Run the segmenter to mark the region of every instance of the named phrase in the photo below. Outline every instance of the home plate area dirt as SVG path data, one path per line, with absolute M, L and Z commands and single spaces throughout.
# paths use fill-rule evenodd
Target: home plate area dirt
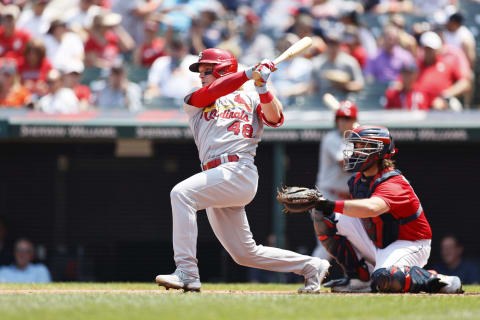
M 169 289 L 171 290 L 159 289 L 146 290 L 136 289 L 114 289 L 110 290 L 106 289 L 1 289 L 0 294 L 5 294 L 183 294 L 183 290 L 179 290 Z M 239 290 L 203 290 L 199 293 L 195 292 L 184 292 L 187 294 L 237 294 L 242 295 L 261 294 L 266 295 L 270 294 L 283 295 L 297 295 L 297 291 L 291 291 Z M 373 295 L 379 296 L 380 295 L 416 295 L 420 296 L 431 295 L 426 293 L 414 294 L 407 293 L 403 294 L 392 294 L 370 293 L 343 293 L 321 292 L 320 291 L 319 296 L 324 295 Z M 457 294 L 451 296 L 478 296 L 480 293 L 465 293 L 463 294 Z

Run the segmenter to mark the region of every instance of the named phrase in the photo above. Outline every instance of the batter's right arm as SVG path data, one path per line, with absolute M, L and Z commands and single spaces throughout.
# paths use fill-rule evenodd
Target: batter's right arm
M 188 102 L 189 104 L 199 108 L 203 108 L 208 106 L 212 104 L 219 98 L 237 90 L 241 86 L 249 79 L 244 71 L 240 71 L 217 79 L 210 84 L 204 87 L 199 89 L 192 94 Z

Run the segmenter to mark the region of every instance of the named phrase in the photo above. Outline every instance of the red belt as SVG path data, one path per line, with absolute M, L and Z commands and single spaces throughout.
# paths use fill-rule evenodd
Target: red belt
M 350 199 L 350 194 L 348 193 L 343 192 L 334 190 L 333 189 L 329 189 L 328 192 L 333 195 L 339 198 L 340 199 Z
M 237 155 L 229 155 L 225 157 L 220 157 L 212 160 L 202 165 L 203 172 L 204 171 L 217 167 L 223 163 L 230 162 L 238 162 L 239 158 L 239 156 Z M 222 158 L 224 159 L 222 162 Z

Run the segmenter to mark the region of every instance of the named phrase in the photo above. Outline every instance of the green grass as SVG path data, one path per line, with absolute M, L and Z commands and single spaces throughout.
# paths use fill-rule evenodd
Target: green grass
M 0 290 L 28 290 L 29 293 L 0 293 L 0 320 L 53 319 L 71 320 L 82 319 L 114 320 L 147 319 L 236 319 L 240 320 L 259 319 L 364 319 L 368 320 L 377 319 L 480 319 L 480 295 L 337 295 L 333 294 L 305 295 L 294 294 L 299 285 L 255 284 L 203 284 L 204 293 L 192 293 L 184 294 L 179 291 L 170 291 L 166 294 L 153 284 L 143 283 L 54 283 L 52 284 L 0 284 Z M 98 292 L 55 293 L 35 292 L 35 290 L 103 290 Z M 480 286 L 466 286 L 467 293 L 480 293 Z M 206 293 L 211 290 L 234 291 L 234 293 Z M 274 293 L 266 293 L 266 291 L 283 291 L 293 294 Z M 254 294 L 250 291 L 260 291 L 265 293 Z M 131 294 L 123 290 L 132 290 Z M 240 290 L 249 291 L 241 294 Z M 122 290 L 121 294 L 114 290 Z

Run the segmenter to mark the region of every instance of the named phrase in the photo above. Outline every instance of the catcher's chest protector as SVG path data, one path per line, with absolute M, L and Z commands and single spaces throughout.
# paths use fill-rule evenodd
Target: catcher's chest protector
M 380 216 L 368 218 L 361 218 L 364 227 L 369 237 L 378 248 L 384 248 L 398 239 L 399 231 L 400 226 L 405 224 L 418 218 L 422 211 L 421 205 L 417 211 L 417 212 L 405 218 L 397 219 L 390 213 L 381 214 Z M 387 169 L 374 177 L 365 179 L 362 181 L 360 172 L 350 178 L 348 182 L 350 192 L 353 198 L 356 199 L 369 198 L 374 192 L 377 186 L 392 177 L 400 175 L 402 174 L 399 170 L 391 170 Z

